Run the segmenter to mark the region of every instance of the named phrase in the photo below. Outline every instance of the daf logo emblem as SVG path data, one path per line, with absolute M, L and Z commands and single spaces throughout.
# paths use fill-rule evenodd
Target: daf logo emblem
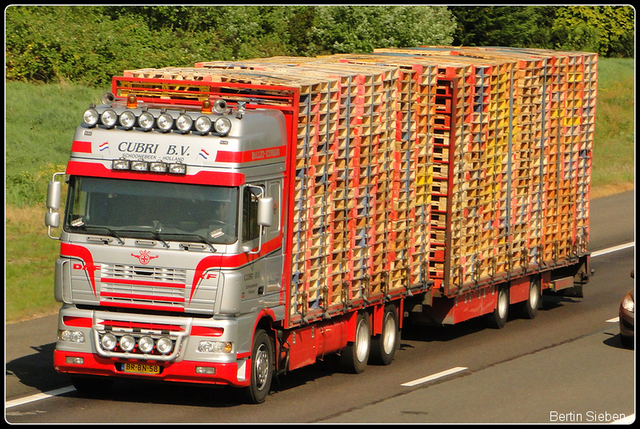
M 131 253 L 131 257 L 132 256 L 139 260 L 139 262 L 143 265 L 147 265 L 151 260 L 160 257 L 158 256 L 152 256 L 150 255 L 150 251 L 146 250 L 140 250 L 138 255 Z

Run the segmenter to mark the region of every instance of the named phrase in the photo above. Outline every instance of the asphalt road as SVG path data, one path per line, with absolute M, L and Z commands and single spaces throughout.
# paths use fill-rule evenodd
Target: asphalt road
M 10 423 L 120 423 L 124 422 L 197 423 L 303 422 L 316 423 L 456 423 L 565 422 L 604 423 L 635 415 L 635 351 L 621 347 L 616 319 L 621 298 L 634 284 L 628 274 L 635 264 L 634 247 L 594 256 L 590 265 L 597 272 L 585 289 L 585 298 L 545 296 L 542 308 L 534 320 L 512 319 L 503 330 L 488 329 L 478 320 L 428 331 L 404 330 L 400 348 L 391 366 L 368 366 L 363 375 L 336 373 L 330 360 L 295 371 L 279 379 L 265 404 L 244 406 L 229 389 L 203 386 L 117 381 L 112 392 L 102 398 L 85 398 L 71 388 L 53 396 L 41 394 L 69 386 L 68 377 L 56 373 L 51 365 L 56 331 L 56 315 L 6 326 L 5 345 L 5 419 Z M 591 252 L 635 241 L 634 191 L 591 201 Z M 410 386 L 402 384 L 452 370 L 451 374 Z

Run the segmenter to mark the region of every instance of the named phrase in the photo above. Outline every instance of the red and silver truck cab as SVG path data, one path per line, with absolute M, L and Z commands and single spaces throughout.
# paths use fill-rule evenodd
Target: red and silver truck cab
M 100 106 L 90 106 L 76 131 L 66 172 L 68 179 L 68 196 L 63 220 L 59 218 L 60 181 L 51 181 L 46 224 L 55 227 L 62 223 L 60 258 L 56 261 L 55 298 L 63 304 L 59 314 L 58 338 L 54 354 L 55 370 L 70 374 L 77 388 L 111 383 L 112 377 L 90 378 L 86 376 L 149 376 L 158 379 L 248 386 L 250 373 L 247 363 L 252 351 L 252 335 L 260 315 L 267 315 L 273 322 L 284 319 L 282 221 L 282 195 L 287 145 L 285 115 L 278 109 L 247 107 L 245 102 L 227 103 L 221 98 L 185 105 L 142 101 L 132 95 L 118 98 L 108 93 Z

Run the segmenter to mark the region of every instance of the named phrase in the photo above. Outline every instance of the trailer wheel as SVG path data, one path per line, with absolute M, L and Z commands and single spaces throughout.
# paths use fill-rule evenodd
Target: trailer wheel
M 508 287 L 504 286 L 499 288 L 498 291 L 496 306 L 493 312 L 489 314 L 488 322 L 490 326 L 496 329 L 500 329 L 504 327 L 506 323 L 508 315 L 509 309 L 509 300 Z
M 376 364 L 389 365 L 393 360 L 395 353 L 399 346 L 399 342 L 400 338 L 398 326 L 398 319 L 395 305 L 390 305 L 385 308 L 382 325 L 382 333 L 374 338 L 373 337 L 371 351 L 371 361 Z
M 366 312 L 362 312 L 357 316 L 356 325 L 355 341 L 349 344 L 342 350 L 340 360 L 340 366 L 345 372 L 356 373 L 362 373 L 366 366 L 369 356 L 371 345 L 371 332 L 370 328 L 369 317 Z
M 274 349 L 271 339 L 264 330 L 258 329 L 255 333 L 251 359 L 251 369 L 250 384 L 245 391 L 245 395 L 247 402 L 255 404 L 264 402 L 270 390 L 273 375 L 274 359 Z
M 521 304 L 520 313 L 521 317 L 528 319 L 532 319 L 536 316 L 541 300 L 541 292 L 540 279 L 537 277 L 532 277 L 530 281 L 529 290 L 529 294 L 527 300 Z

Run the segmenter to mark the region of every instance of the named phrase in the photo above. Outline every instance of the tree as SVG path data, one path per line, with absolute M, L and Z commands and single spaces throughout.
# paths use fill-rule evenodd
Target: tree
M 444 45 L 452 43 L 455 26 L 455 19 L 446 7 L 422 6 L 321 6 L 316 9 L 315 23 L 310 36 L 311 43 L 306 54 L 311 55 L 327 53 L 355 53 L 372 52 L 373 49 L 381 47 L 410 47 L 422 45 Z
M 555 48 L 564 49 L 580 50 L 596 52 L 604 56 L 619 56 L 632 57 L 634 50 L 634 9 L 630 6 L 567 6 L 557 8 L 553 29 L 555 42 Z

